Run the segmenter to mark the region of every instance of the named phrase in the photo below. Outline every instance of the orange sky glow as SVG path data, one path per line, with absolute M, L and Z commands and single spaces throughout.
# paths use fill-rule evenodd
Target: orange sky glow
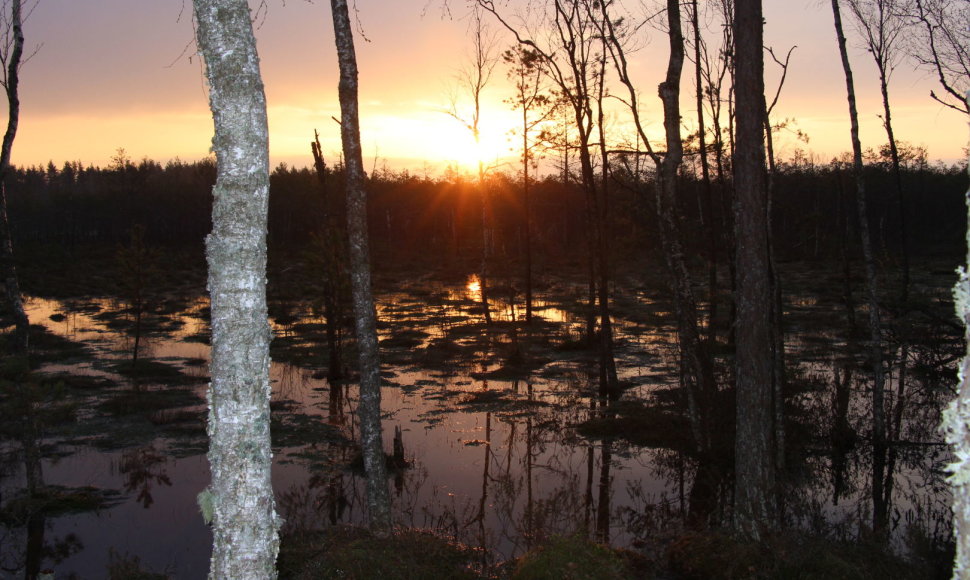
M 28 50 L 36 50 L 23 68 L 21 86 L 22 118 L 12 160 L 17 166 L 76 161 L 105 166 L 120 147 L 135 160 L 145 157 L 162 162 L 175 158 L 192 161 L 207 155 L 212 131 L 200 59 L 194 52 L 190 0 L 40 0 L 25 26 Z M 518 117 L 505 102 L 513 92 L 500 64 L 487 91 L 482 115 L 483 141 L 479 154 L 468 130 L 448 114 L 458 72 L 470 54 L 466 20 L 460 19 L 465 4 L 451 0 L 453 18 L 442 17 L 440 0 L 400 1 L 358 0 L 359 25 L 367 39 L 357 36 L 363 145 L 366 165 L 437 174 L 450 162 L 472 170 L 479 155 L 488 163 L 500 158 L 514 159 L 512 130 Z M 309 143 L 318 129 L 325 154 L 334 162 L 339 158 L 337 75 L 328 2 L 267 0 L 257 14 L 257 36 L 269 107 L 272 162 L 300 167 L 312 164 Z M 777 149 L 783 158 L 802 148 L 823 162 L 849 148 L 844 85 L 828 4 L 812 0 L 765 0 L 766 43 L 783 53 L 796 44 L 787 81 L 774 117 L 792 118 L 810 142 L 799 141 L 791 131 L 780 135 Z M 967 141 L 966 119 L 929 99 L 929 91 L 936 88 L 933 77 L 905 62 L 895 71 L 890 88 L 897 136 L 904 141 L 927 147 L 930 159 L 961 160 Z M 641 87 L 644 115 L 659 138 L 662 118 L 655 90 L 666 64 L 666 42 L 659 31 L 644 27 L 643 48 L 630 58 Z M 870 57 L 857 46 L 853 51 L 864 147 L 877 147 L 885 141 L 878 90 Z M 686 130 L 693 126 L 694 108 L 685 97 L 683 116 Z M 611 126 L 621 133 L 625 118 L 618 110 L 610 119 Z M 689 62 L 684 75 L 684 93 L 694 91 Z M 768 66 L 767 85 L 772 88 L 778 73 Z M 459 113 L 470 105 L 458 99 Z

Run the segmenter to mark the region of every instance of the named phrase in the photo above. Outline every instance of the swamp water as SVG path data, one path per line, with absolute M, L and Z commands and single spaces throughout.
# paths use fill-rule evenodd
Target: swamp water
M 522 308 L 509 305 L 510 290 L 493 287 L 495 325 L 484 327 L 473 276 L 463 283 L 416 281 L 377 295 L 382 352 L 385 447 L 394 456 L 390 482 L 395 523 L 402 526 L 432 529 L 479 549 L 483 569 L 521 554 L 551 535 L 579 533 L 656 558 L 665 541 L 691 521 L 726 522 L 733 482 L 721 464 L 693 457 L 686 423 L 674 411 L 679 408 L 675 334 L 658 289 L 616 289 L 617 368 L 626 390 L 611 406 L 598 398 L 594 354 L 577 346 L 582 328 L 581 285 L 553 283 L 540 292 L 531 329 L 521 324 Z M 46 376 L 40 442 L 44 483 L 79 503 L 39 515 L 5 518 L 0 533 L 0 577 L 22 577 L 32 569 L 54 568 L 57 578 L 103 578 L 112 570 L 146 570 L 174 578 L 205 578 L 212 539 L 194 500 L 208 482 L 204 425 L 208 347 L 207 302 L 196 296 L 154 305 L 140 347 L 141 367 L 131 368 L 132 345 L 123 304 L 109 299 L 27 300 L 29 319 L 52 335 L 85 346 L 51 357 L 33 375 Z M 899 417 L 889 456 L 874 462 L 868 439 L 871 396 L 861 348 L 846 340 L 844 315 L 815 272 L 786 277 L 805 288 L 787 298 L 789 486 L 784 509 L 790 526 L 841 539 L 866 536 L 876 509 L 885 514 L 897 552 L 923 557 L 941 552 L 950 541 L 949 498 L 942 471 L 948 454 L 936 430 L 941 406 L 952 397 L 959 332 L 948 326 L 950 275 L 925 273 L 914 285 L 922 303 L 890 346 L 889 417 Z M 308 302 L 271 306 L 274 328 L 273 397 L 274 485 L 285 534 L 365 521 L 364 481 L 357 457 L 356 384 L 327 382 L 325 321 Z M 25 484 L 20 440 L 4 439 L 1 499 L 9 505 Z M 711 434 L 731 446 L 733 432 Z

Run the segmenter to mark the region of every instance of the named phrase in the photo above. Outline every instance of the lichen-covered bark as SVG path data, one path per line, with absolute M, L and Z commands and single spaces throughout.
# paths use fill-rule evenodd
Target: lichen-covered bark
M 942 425 L 947 441 L 953 448 L 955 460 L 949 467 L 950 474 L 949 481 L 953 489 L 953 502 L 954 532 L 956 543 L 956 552 L 953 570 L 953 579 L 965 578 L 970 572 L 970 271 L 970 198 L 970 190 L 967 194 L 968 211 L 967 254 L 967 265 L 958 269 L 958 280 L 954 288 L 956 314 L 965 326 L 965 340 L 968 345 L 966 355 L 962 360 L 959 369 L 959 388 L 957 396 L 945 410 Z M 965 98 L 970 105 L 970 91 Z
M 269 188 L 269 166 L 266 104 L 247 0 L 194 0 L 198 45 L 204 57 L 215 130 L 213 149 L 217 155 L 218 176 L 213 192 L 213 230 L 206 240 L 212 330 L 211 383 L 208 391 L 211 485 L 199 498 L 205 514 L 211 518 L 214 542 L 209 575 L 210 579 L 263 579 L 276 577 L 275 562 L 278 550 L 278 525 L 271 482 L 269 347 L 271 334 L 266 311 L 266 226 Z
M 351 279 L 360 369 L 360 406 L 361 442 L 367 479 L 367 500 L 371 527 L 378 532 L 386 532 L 391 527 L 390 504 L 386 476 L 386 462 L 383 450 L 381 420 L 381 382 L 375 311 L 371 285 L 368 236 L 366 218 L 366 197 L 359 126 L 357 67 L 352 31 L 346 0 L 331 0 L 332 13 L 340 74 L 338 89 L 341 111 L 341 133 L 346 176 Z
M 764 130 L 763 33 L 761 0 L 737 0 L 734 27 L 736 38 L 736 109 L 737 127 L 735 157 L 736 200 L 735 205 L 737 291 L 736 368 L 737 425 L 735 455 L 734 528 L 739 535 L 754 540 L 762 539 L 766 530 L 773 522 L 773 495 L 775 488 L 773 436 L 772 344 L 770 326 L 772 299 L 769 273 L 767 215 L 767 187 L 765 169 Z

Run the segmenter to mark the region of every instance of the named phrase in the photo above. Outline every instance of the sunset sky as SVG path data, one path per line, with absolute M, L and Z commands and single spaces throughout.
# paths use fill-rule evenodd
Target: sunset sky
M 120 147 L 132 158 L 195 160 L 207 155 L 212 131 L 200 57 L 195 54 L 190 0 L 41 0 L 25 25 L 28 52 L 34 53 L 22 70 L 22 118 L 12 160 L 16 165 L 61 164 L 68 159 L 105 166 Z M 472 140 L 467 130 L 446 114 L 458 71 L 466 60 L 470 44 L 461 0 L 451 0 L 453 18 L 443 17 L 440 0 L 358 0 L 360 24 L 369 42 L 357 37 L 365 162 L 420 170 L 426 160 L 435 171 L 446 161 L 472 162 Z M 257 37 L 268 100 L 273 164 L 311 165 L 309 145 L 314 129 L 319 129 L 325 154 L 335 158 L 339 152 L 337 85 L 337 73 L 329 1 L 269 0 L 259 13 Z M 783 53 L 796 44 L 788 80 L 775 117 L 797 119 L 797 127 L 810 136 L 808 145 L 782 135 L 781 156 L 789 155 L 797 146 L 815 153 L 822 162 L 849 148 L 844 82 L 838 58 L 829 3 L 818 0 L 765 0 L 766 44 Z M 929 91 L 936 88 L 934 78 L 905 62 L 896 70 L 890 89 L 898 138 L 928 148 L 931 159 L 957 160 L 968 140 L 966 119 L 929 99 Z M 661 113 L 655 90 L 666 66 L 667 44 L 660 32 L 646 28 L 642 49 L 630 59 L 643 94 L 644 115 L 660 133 Z M 879 115 L 881 108 L 872 59 L 856 44 L 852 56 L 855 69 L 864 147 L 877 147 L 886 140 Z M 515 125 L 515 114 L 501 101 L 512 95 L 500 66 L 488 91 L 483 119 L 486 158 L 509 155 L 508 131 Z M 692 71 L 685 69 L 684 90 L 693 92 Z M 772 86 L 778 70 L 769 68 L 767 85 Z M 693 109 L 685 106 L 685 123 L 692 123 Z

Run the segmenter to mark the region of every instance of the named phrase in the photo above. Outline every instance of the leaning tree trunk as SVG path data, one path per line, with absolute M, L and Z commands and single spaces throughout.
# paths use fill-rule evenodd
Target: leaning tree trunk
M 870 361 L 873 371 L 872 403 L 873 407 L 873 429 L 874 459 L 884 456 L 886 441 L 884 395 L 884 373 L 883 369 L 881 325 L 878 297 L 878 290 L 871 234 L 869 226 L 861 147 L 853 77 L 848 56 L 838 0 L 832 0 L 832 5 L 835 27 L 846 81 L 850 118 L 850 126 L 853 151 L 853 172 L 856 184 L 856 200 L 859 217 L 860 234 L 867 281 L 870 342 Z M 873 474 L 873 498 L 882 498 L 883 476 L 877 472 Z M 880 529 L 885 527 L 884 511 L 874 508 L 874 528 Z
M 213 229 L 206 241 L 212 329 L 211 384 L 208 392 L 211 484 L 199 497 L 204 516 L 212 521 L 213 547 L 209 577 L 213 579 L 263 579 L 276 577 L 275 561 L 278 550 L 278 527 L 271 476 L 269 349 L 271 335 L 266 308 L 266 242 L 269 183 L 269 160 L 266 104 L 247 0 L 194 0 L 198 45 L 205 61 L 215 129 L 213 143 L 219 171 L 213 193 Z
M 949 467 L 951 474 L 949 481 L 953 488 L 954 533 L 956 542 L 956 552 L 953 570 L 953 579 L 965 578 L 970 572 L 970 271 L 970 207 L 970 192 L 968 192 L 968 223 L 967 242 L 968 246 L 967 265 L 958 269 L 959 278 L 954 288 L 954 295 L 957 315 L 964 324 L 967 349 L 966 355 L 962 360 L 959 370 L 960 383 L 958 395 L 944 412 L 942 427 L 945 433 L 947 442 L 953 447 L 955 461 Z M 970 92 L 967 92 L 966 102 L 970 105 Z
M 366 197 L 359 125 L 358 102 L 358 72 L 352 31 L 346 0 L 331 0 L 332 14 L 340 72 L 339 95 L 341 110 L 341 135 L 345 164 L 348 210 L 349 251 L 353 300 L 360 366 L 360 403 L 359 412 L 363 455 L 367 479 L 367 500 L 371 528 L 385 534 L 391 527 L 390 503 L 386 477 L 386 462 L 383 449 L 381 419 L 381 383 L 375 312 L 371 283 L 366 215 Z
M 734 27 L 736 38 L 736 121 L 735 177 L 736 193 L 735 214 L 737 238 L 736 256 L 737 284 L 736 372 L 737 426 L 735 451 L 734 528 L 740 536 L 755 540 L 763 539 L 767 528 L 773 524 L 774 512 L 772 498 L 775 491 L 772 368 L 772 343 L 770 327 L 772 307 L 767 221 L 767 188 L 765 168 L 764 130 L 763 33 L 761 0 L 737 0 Z

